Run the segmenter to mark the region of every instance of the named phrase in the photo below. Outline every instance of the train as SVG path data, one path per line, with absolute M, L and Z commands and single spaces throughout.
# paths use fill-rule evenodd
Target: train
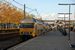
M 21 38 L 22 40 L 26 38 L 27 39 L 33 38 L 37 36 L 41 36 L 40 35 L 52 30 L 51 25 L 52 24 L 45 23 L 41 20 L 32 18 L 28 18 L 28 19 L 21 20 L 19 24 L 13 23 L 0 23 L 0 36 L 1 38 L 0 39 L 4 39 L 17 36 Z M 68 24 L 67 26 L 64 27 L 67 28 L 68 28 Z M 73 26 L 72 25 L 72 27 L 73 27 Z
M 19 24 L 16 24 L 16 23 L 0 23 L 0 37 L 2 37 L 0 40 L 2 39 L 7 39 L 11 37 L 17 36 L 20 37 L 23 41 L 28 39 L 36 37 L 36 36 L 39 36 L 44 33 L 49 29 L 49 25 L 44 23 L 42 20 L 35 19 L 33 18 L 33 19 L 25 19 L 21 21 Z M 3 37 L 2 37 L 3 36 Z
M 45 25 L 45 23 L 41 20 L 36 19 L 32 18 L 33 19 L 25 19 L 21 22 L 19 26 L 20 30 L 20 35 L 24 36 L 22 35 L 26 36 L 30 37 L 28 38 L 39 36 L 47 31 L 49 27 L 47 26 L 49 25 Z

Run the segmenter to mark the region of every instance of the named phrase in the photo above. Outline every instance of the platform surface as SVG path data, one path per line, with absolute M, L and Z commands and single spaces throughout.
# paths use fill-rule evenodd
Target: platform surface
M 17 45 L 8 49 L 9 50 L 75 50 L 74 48 L 70 48 L 68 42 L 67 38 L 68 40 L 68 36 L 64 36 L 58 31 L 54 31 L 52 32 L 53 31 L 49 32 L 44 35 L 42 35 L 27 41 Z

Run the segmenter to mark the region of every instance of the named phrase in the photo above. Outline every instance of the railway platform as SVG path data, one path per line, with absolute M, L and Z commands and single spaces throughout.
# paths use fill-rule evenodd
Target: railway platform
M 75 48 L 70 48 L 69 44 L 68 43 L 68 39 L 67 41 L 68 37 L 69 36 L 64 36 L 58 31 L 53 31 L 49 32 L 43 35 L 37 37 L 29 40 L 20 44 L 17 45 L 6 50 L 75 50 Z

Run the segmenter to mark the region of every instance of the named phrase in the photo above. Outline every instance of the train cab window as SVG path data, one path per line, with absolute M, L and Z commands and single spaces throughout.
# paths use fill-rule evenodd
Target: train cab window
M 34 23 L 21 23 L 20 26 L 20 28 L 34 28 Z

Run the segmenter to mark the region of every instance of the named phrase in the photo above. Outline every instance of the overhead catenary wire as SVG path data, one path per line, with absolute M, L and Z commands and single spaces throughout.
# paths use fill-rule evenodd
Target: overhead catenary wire
M 14 2 L 22 6 L 24 6 L 24 5 L 14 0 L 13 0 Z M 27 7 L 25 7 L 33 11 L 36 10 L 34 9 Z
M 40 15 L 37 10 L 38 9 L 33 9 L 26 6 L 24 7 L 28 9 L 32 11 L 30 11 L 28 12 L 36 11 L 37 15 L 40 16 Z M 24 5 L 14 0 L 13 0 L 14 2 L 22 6 L 24 6 Z

